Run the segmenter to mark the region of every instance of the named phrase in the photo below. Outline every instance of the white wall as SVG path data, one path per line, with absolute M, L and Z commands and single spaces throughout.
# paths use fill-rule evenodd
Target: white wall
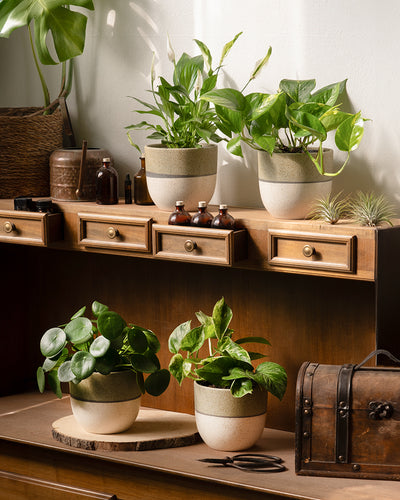
M 171 65 L 166 56 L 167 32 L 178 56 L 183 51 L 194 53 L 198 51 L 191 39 L 198 38 L 209 46 L 215 58 L 219 58 L 223 44 L 240 31 L 244 32 L 227 59 L 221 85 L 236 85 L 239 89 L 246 82 L 256 60 L 264 55 L 269 44 L 273 49 L 270 63 L 248 90 L 276 91 L 281 78 L 316 78 L 318 87 L 348 78 L 347 93 L 344 103 L 348 111 L 362 110 L 364 116 L 369 118 L 360 149 L 354 152 L 346 169 L 335 181 L 335 190 L 354 191 L 361 189 L 385 194 L 400 208 L 400 169 L 398 165 L 400 156 L 399 109 L 400 70 L 398 60 L 400 49 L 400 1 L 391 0 L 246 0 L 94 0 L 96 11 L 90 14 L 85 53 L 78 58 L 74 90 L 68 101 L 77 140 L 88 139 L 88 145 L 109 148 L 122 178 L 128 172 L 134 173 L 139 167 L 138 153 L 128 143 L 124 129 L 126 125 L 141 120 L 140 116 L 131 112 L 137 105 L 127 96 L 132 95 L 146 99 L 153 50 L 157 58 L 157 72 L 169 76 Z M 28 50 L 26 32 L 15 32 L 9 40 L 0 39 L 0 106 L 41 105 L 41 92 Z M 220 147 L 219 179 L 213 201 L 245 206 L 260 206 L 254 163 L 238 160 Z M 137 133 L 135 138 L 142 146 L 146 141 L 144 133 Z

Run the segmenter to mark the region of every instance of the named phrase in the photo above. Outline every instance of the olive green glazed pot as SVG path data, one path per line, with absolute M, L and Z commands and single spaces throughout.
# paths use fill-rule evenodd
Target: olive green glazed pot
M 141 397 L 141 392 L 136 380 L 136 374 L 128 370 L 117 372 L 113 372 L 108 375 L 103 375 L 99 373 L 94 373 L 86 379 L 82 380 L 79 384 L 69 383 L 72 412 L 76 420 L 83 429 L 90 433 L 101 434 L 108 434 L 119 433 L 129 429 L 134 422 L 139 412 Z
M 194 387 L 195 411 L 196 424 L 200 435 L 204 442 L 211 448 L 223 451 L 237 451 L 247 449 L 253 446 L 261 436 L 265 426 L 268 392 L 255 387 L 252 394 L 247 394 L 240 398 L 233 397 L 229 389 L 214 388 L 195 382 Z
M 332 177 L 322 176 L 306 153 L 276 153 L 270 154 L 264 151 L 258 151 L 258 170 L 260 195 L 264 206 L 271 216 L 282 219 L 305 219 L 311 211 L 316 200 L 325 197 L 332 191 Z M 331 172 L 333 164 L 333 150 L 325 149 L 323 153 L 324 171 Z M 314 157 L 317 153 L 311 152 Z
M 217 171 L 218 149 L 216 144 L 206 144 L 198 148 L 168 148 L 161 144 L 145 145 L 146 176 L 149 193 L 156 206 L 162 210 L 173 211 L 177 200 L 183 200 L 186 210 L 193 211 L 197 210 L 198 202 L 203 200 L 208 203 L 211 199 L 215 189 Z

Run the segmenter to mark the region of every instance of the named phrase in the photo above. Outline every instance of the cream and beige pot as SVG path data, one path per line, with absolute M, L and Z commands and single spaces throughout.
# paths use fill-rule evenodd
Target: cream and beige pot
M 185 209 L 189 211 L 195 211 L 200 200 L 208 203 L 211 199 L 215 189 L 217 170 L 218 149 L 216 144 L 205 144 L 198 148 L 168 148 L 159 144 L 145 146 L 146 173 L 148 190 L 152 199 L 158 208 L 167 211 L 173 211 L 177 200 L 184 201 Z

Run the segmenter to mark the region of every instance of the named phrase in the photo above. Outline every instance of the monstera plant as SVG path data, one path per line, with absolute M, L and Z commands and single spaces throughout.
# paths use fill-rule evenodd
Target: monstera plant
M 72 80 L 72 64 L 70 64 L 67 72 L 67 61 L 71 63 L 73 58 L 81 54 L 84 50 L 87 18 L 84 14 L 71 10 L 69 6 L 76 6 L 94 10 L 93 0 L 0 0 L 0 36 L 8 38 L 13 31 L 19 28 L 28 28 L 30 43 L 35 64 L 42 85 L 45 107 L 50 106 L 50 94 L 40 64 L 49 65 L 56 65 L 61 63 L 61 84 L 60 95 L 66 96 L 70 92 Z M 55 57 L 51 53 L 51 45 L 54 45 Z

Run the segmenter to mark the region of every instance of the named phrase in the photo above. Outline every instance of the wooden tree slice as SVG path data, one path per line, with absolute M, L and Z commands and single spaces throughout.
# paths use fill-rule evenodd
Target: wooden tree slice
M 140 451 L 165 448 L 171 448 L 190 445 L 201 441 L 196 426 L 194 416 L 190 415 L 153 409 L 146 409 L 142 408 L 134 424 L 127 431 L 117 434 L 95 434 L 86 432 L 77 422 L 72 414 L 54 421 L 52 425 L 52 434 L 54 439 L 70 446 L 87 450 L 126 451 Z

